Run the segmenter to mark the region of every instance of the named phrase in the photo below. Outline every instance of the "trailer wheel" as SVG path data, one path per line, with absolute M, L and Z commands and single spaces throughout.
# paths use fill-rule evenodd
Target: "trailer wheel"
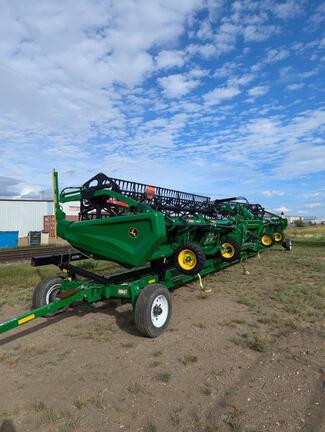
M 261 244 L 265 247 L 268 248 L 272 247 L 274 245 L 275 241 L 274 236 L 272 234 L 268 233 L 263 233 L 260 239 Z
M 136 327 L 140 333 L 148 337 L 154 338 L 160 335 L 164 331 L 168 324 L 171 316 L 172 308 L 170 293 L 168 289 L 163 284 L 150 284 L 142 289 L 136 303 L 135 310 L 135 323 Z
M 32 306 L 33 309 L 46 305 L 56 300 L 56 295 L 60 292 L 60 288 L 63 278 L 59 276 L 51 276 L 41 280 L 35 288 L 33 293 Z M 65 307 L 54 312 L 43 315 L 48 318 L 51 317 L 63 312 L 69 308 Z
M 285 237 L 283 231 L 276 231 L 274 234 L 274 239 L 276 243 L 279 243 L 284 242 Z
M 230 262 L 236 260 L 240 258 L 240 248 L 238 244 L 238 243 L 231 239 L 226 238 L 222 240 L 220 254 L 224 261 L 226 261 Z
M 292 241 L 289 239 L 285 239 L 282 244 L 282 245 L 286 251 L 292 251 Z
M 176 250 L 175 255 L 175 266 L 181 273 L 189 275 L 193 275 L 199 273 L 203 268 L 205 264 L 205 255 L 202 249 L 198 246 L 194 244 L 188 243 L 190 244 L 183 244 Z

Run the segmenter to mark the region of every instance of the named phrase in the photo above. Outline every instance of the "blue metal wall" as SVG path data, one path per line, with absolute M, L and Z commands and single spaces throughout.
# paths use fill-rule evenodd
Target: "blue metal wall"
M 17 247 L 18 243 L 18 231 L 0 231 L 0 248 L 10 248 Z

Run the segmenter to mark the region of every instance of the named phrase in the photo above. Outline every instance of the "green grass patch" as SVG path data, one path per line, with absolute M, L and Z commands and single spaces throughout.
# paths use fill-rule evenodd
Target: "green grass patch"
M 158 429 L 156 425 L 153 421 L 148 421 L 144 427 L 143 430 L 145 432 L 158 432 Z
M 248 340 L 248 345 L 251 349 L 259 352 L 263 352 L 267 350 L 268 344 L 266 339 L 262 337 L 257 334 L 253 334 L 249 341 Z
M 246 294 L 241 294 L 238 298 L 237 302 L 240 304 L 242 304 L 249 307 L 250 309 L 254 309 L 256 306 L 256 298 L 251 295 L 251 293 L 244 293 Z
M 21 305 L 24 307 L 29 307 L 32 299 L 33 290 L 40 280 L 46 277 L 62 274 L 58 268 L 52 265 L 39 267 L 33 267 L 29 264 L 9 264 L 9 265 L 0 265 L 0 307 L 5 304 L 13 306 L 16 305 Z M 79 265 L 86 269 L 95 269 L 97 274 L 109 274 L 119 270 L 121 267 L 113 263 L 103 261 L 85 260 L 86 261 L 81 261 Z
M 171 373 L 164 371 L 162 371 L 156 374 L 156 379 L 159 381 L 166 383 L 170 381 L 171 377 Z
M 32 402 L 32 408 L 33 408 L 35 412 L 41 412 L 46 409 L 46 406 L 44 402 L 42 401 L 36 400 Z
M 78 409 L 82 409 L 85 405 L 86 407 L 86 402 L 79 397 L 73 401 L 73 406 Z
M 241 432 L 243 429 L 242 422 L 241 424 L 240 418 L 240 414 L 238 410 L 234 408 L 232 412 L 229 413 L 224 415 L 222 418 L 224 422 L 225 423 L 230 427 L 232 431 L 237 432 Z
M 314 316 L 317 317 L 324 316 L 325 306 L 325 290 L 324 286 L 314 284 L 298 283 L 295 284 L 291 283 L 285 283 L 278 289 L 276 295 L 278 300 L 286 311 L 290 314 L 302 319 L 308 319 Z

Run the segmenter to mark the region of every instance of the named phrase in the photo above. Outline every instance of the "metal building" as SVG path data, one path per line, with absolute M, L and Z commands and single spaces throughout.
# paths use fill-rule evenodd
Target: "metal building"
M 0 199 L 0 232 L 7 231 L 19 231 L 18 238 L 26 237 L 29 231 L 43 231 L 44 227 L 44 217 L 47 216 L 53 215 L 53 200 L 32 200 L 10 199 Z M 80 202 L 70 202 L 63 204 L 63 211 L 74 220 L 78 219 L 78 215 L 80 210 Z
M 45 200 L 26 200 L 4 199 L 0 199 L 0 231 L 19 231 L 19 237 L 26 237 L 29 231 L 43 231 L 43 219 L 45 215 L 53 215 L 53 201 Z

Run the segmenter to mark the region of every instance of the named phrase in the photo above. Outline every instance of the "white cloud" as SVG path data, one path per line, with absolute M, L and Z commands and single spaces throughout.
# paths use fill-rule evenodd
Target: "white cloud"
M 219 27 L 218 31 L 215 36 L 214 41 L 218 55 L 219 54 L 225 53 L 230 51 L 234 48 L 237 36 L 241 33 L 241 26 L 237 24 L 237 25 L 229 21 L 230 22 L 225 22 Z
M 274 178 L 281 179 L 292 178 L 303 175 L 320 172 L 324 171 L 325 163 L 325 158 L 324 143 L 322 139 L 320 143 L 315 143 L 315 133 L 324 136 L 325 115 L 325 111 L 320 109 L 316 109 L 300 113 L 289 121 L 285 118 L 281 121 L 281 117 L 257 118 L 243 125 L 239 132 L 240 137 L 236 137 L 236 143 L 241 152 L 249 153 L 253 151 L 255 164 L 261 160 L 274 164 Z
M 279 74 L 281 78 L 281 79 L 285 80 L 289 78 L 293 73 L 293 67 L 291 66 L 286 66 L 279 69 Z
M 1 58 L 0 75 L 2 86 L 0 102 L 0 140 L 3 175 L 18 179 L 29 178 L 33 183 L 37 171 L 38 182 L 47 183 L 49 167 L 57 166 L 63 174 L 70 171 L 68 157 L 74 158 L 74 172 L 84 176 L 97 170 L 99 159 L 105 150 L 100 143 L 104 140 L 109 141 L 111 150 L 125 139 L 143 120 L 142 116 L 148 104 L 158 96 L 158 91 L 145 91 L 140 87 L 145 79 L 156 70 L 152 52 L 164 51 L 177 53 L 178 40 L 184 31 L 186 23 L 201 4 L 201 0 L 158 0 L 153 2 L 146 0 L 124 0 L 120 2 L 109 2 L 105 0 L 72 1 L 65 3 L 46 0 L 39 2 L 31 0 L 27 8 L 22 0 L 7 2 L 2 6 L 0 17 L 0 54 Z M 167 67 L 171 62 L 180 64 L 181 55 L 162 55 L 159 61 Z
M 153 71 L 154 63 L 149 51 L 153 46 L 160 47 L 175 41 L 182 34 L 186 20 L 200 4 L 199 0 L 180 1 L 176 3 L 172 0 L 151 2 L 145 0 L 116 2 L 96 1 L 86 0 L 82 2 L 73 1 L 64 5 L 59 2 L 43 1 L 41 6 L 36 2 L 30 1 L 27 11 L 20 1 L 3 8 L 0 18 L 0 55 L 6 67 L 2 67 L 0 73 L 4 89 L 0 103 L 0 114 L 6 118 L 9 112 L 17 117 L 14 123 L 21 124 L 22 119 L 30 124 L 61 131 L 82 128 L 89 129 L 91 123 L 105 123 L 121 116 L 117 109 L 113 108 L 114 100 L 119 97 L 112 88 L 114 82 L 133 87 L 141 83 L 145 76 Z M 164 54 L 159 60 L 167 66 L 171 62 L 180 62 L 181 56 Z
M 310 209 L 318 208 L 323 207 L 321 206 L 325 204 L 319 203 L 311 203 L 309 204 L 305 204 L 304 207 Z
M 199 67 L 194 67 L 194 68 L 190 70 L 187 74 L 188 77 L 193 78 L 200 78 L 205 76 L 208 75 L 208 70 L 203 69 Z
M 242 86 L 249 84 L 255 77 L 255 75 L 251 73 L 248 73 L 244 74 L 240 75 L 242 76 L 230 78 L 227 83 L 231 86 L 239 86 L 244 85 Z
M 287 49 L 283 48 L 278 48 L 280 49 L 274 48 L 270 49 L 269 49 L 266 54 L 266 58 L 264 60 L 265 63 L 274 63 L 283 60 L 289 56 L 289 52 Z
M 208 105 L 215 105 L 220 103 L 225 100 L 230 99 L 240 94 L 240 89 L 236 86 L 228 86 L 226 87 L 219 87 L 205 94 L 203 98 L 207 104 Z
M 178 98 L 183 96 L 190 92 L 193 89 L 199 85 L 199 81 L 187 78 L 185 75 L 179 74 L 175 74 L 160 78 L 157 80 L 163 89 L 164 93 L 167 97 L 174 98 Z
M 315 26 L 317 27 L 319 25 L 324 21 L 325 21 L 325 3 L 323 2 L 321 2 L 316 8 L 316 9 L 313 13 L 310 18 L 311 23 Z
M 16 179 L 10 177 L 0 176 L 0 198 L 6 198 L 19 195 L 19 191 L 20 181 Z
M 278 32 L 279 31 L 277 27 L 273 25 L 268 25 L 264 24 L 266 25 L 249 25 L 245 28 L 243 32 L 244 40 L 248 42 L 253 42 L 251 41 L 259 42 L 263 41 L 267 39 L 272 35 Z
M 268 191 L 264 191 L 263 190 L 262 195 L 269 197 L 278 196 L 282 196 L 286 194 L 282 191 L 274 190 L 266 190 Z
M 185 61 L 184 57 L 184 53 L 181 51 L 174 51 L 162 50 L 164 51 L 160 51 L 160 52 L 156 58 L 156 65 L 158 69 L 168 69 L 174 67 L 180 67 L 184 65 Z
M 213 30 L 211 24 L 211 23 L 208 19 L 204 19 L 206 20 L 201 21 L 199 28 L 196 34 L 196 35 L 199 39 L 204 40 L 212 39 L 213 37 Z
M 267 93 L 269 89 L 269 87 L 267 86 L 257 86 L 248 90 L 248 92 L 249 96 L 254 97 L 258 97 L 263 95 Z
M 303 87 L 304 87 L 304 83 L 294 83 L 287 86 L 288 91 L 289 90 L 292 91 L 300 89 Z
M 205 43 L 207 44 L 191 44 L 187 46 L 186 51 L 191 55 L 198 55 L 203 57 L 204 58 L 209 58 L 215 55 L 216 55 L 217 51 L 216 47 L 214 44 L 210 43 Z
M 221 68 L 216 69 L 216 70 L 213 75 L 214 77 L 221 78 L 229 77 L 237 70 L 242 66 L 238 63 L 234 62 L 225 62 L 222 66 Z
M 303 1 L 295 0 L 288 0 L 283 3 L 275 3 L 272 8 L 273 13 L 280 18 L 284 19 L 288 18 L 292 18 L 303 12 Z
M 71 184 L 71 176 L 76 183 L 94 174 L 99 168 L 113 175 L 158 183 L 191 190 L 210 188 L 213 194 L 220 187 L 220 195 L 235 192 L 260 194 L 262 190 L 271 194 L 284 187 L 278 180 L 321 172 L 325 166 L 322 127 L 324 122 L 319 105 L 321 34 L 315 35 L 308 44 L 304 35 L 296 34 L 297 45 L 279 46 L 291 31 L 287 23 L 273 22 L 272 8 L 280 3 L 272 1 L 224 2 L 220 0 L 125 0 L 121 1 L 93 0 L 62 2 L 29 0 L 27 9 L 24 0 L 4 1 L 0 19 L 0 76 L 2 87 L 0 102 L 0 136 L 2 176 L 19 182 L 7 187 L 7 192 L 19 192 L 23 186 L 26 194 L 36 193 L 47 184 L 51 166 L 58 167 L 65 183 Z M 282 70 L 283 76 L 275 83 L 278 91 L 258 100 L 275 78 L 276 62 L 287 60 Z M 293 90 L 309 78 L 310 84 L 304 88 L 304 98 L 294 100 L 284 89 Z M 288 18 L 289 2 L 283 0 L 276 12 L 278 17 Z M 290 67 L 288 53 L 302 56 Z M 181 173 L 192 170 L 194 174 L 190 184 Z M 230 51 L 234 50 L 231 62 L 223 62 Z M 248 97 L 237 98 L 249 86 Z M 280 41 L 273 33 L 282 31 Z M 322 198 L 314 197 L 311 202 L 320 202 Z M 222 173 L 222 179 L 215 180 L 217 173 Z M 19 181 L 29 178 L 31 184 Z M 267 44 L 256 45 L 269 38 Z
M 235 48 L 238 39 L 243 38 L 245 42 L 261 42 L 280 32 L 279 26 L 269 23 L 270 15 L 274 8 L 273 2 L 255 2 L 249 1 L 245 3 L 245 7 L 238 1 L 234 2 L 230 2 L 231 13 L 221 18 L 217 25 L 215 17 L 214 22 L 207 18 L 201 22 L 197 31 L 196 36 L 200 43 L 192 43 L 188 48 L 189 54 L 197 54 L 207 58 L 220 56 L 231 51 Z M 287 12 L 288 7 L 298 12 L 298 7 L 291 7 L 291 4 L 285 4 L 277 8 L 277 16 L 285 17 Z M 221 0 L 217 5 L 220 11 Z M 224 9 L 228 8 L 223 3 Z M 246 53 L 248 47 L 245 47 Z M 218 19 L 220 14 L 217 14 Z
M 324 197 L 325 200 L 325 189 L 320 191 L 315 192 L 305 193 L 303 196 L 304 198 L 309 199 L 319 199 L 322 197 Z

